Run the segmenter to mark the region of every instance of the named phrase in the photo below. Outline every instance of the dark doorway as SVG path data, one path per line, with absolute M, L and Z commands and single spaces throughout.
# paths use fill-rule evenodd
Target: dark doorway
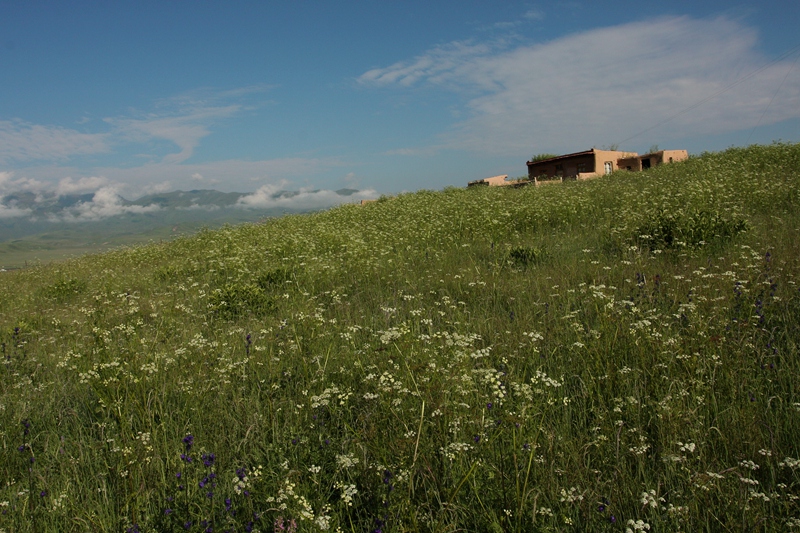
M 645 159 L 642 159 L 642 170 L 651 168 L 651 163 L 649 158 Z

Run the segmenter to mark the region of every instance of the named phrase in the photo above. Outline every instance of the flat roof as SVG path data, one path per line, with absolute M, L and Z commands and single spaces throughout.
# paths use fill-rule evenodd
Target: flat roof
M 553 161 L 572 157 L 577 156 L 588 155 L 594 153 L 594 149 L 568 154 L 558 156 L 550 158 L 540 160 L 536 161 L 529 161 L 525 164 L 530 165 Z
M 566 154 L 536 161 L 529 161 L 525 164 L 529 166 L 542 163 L 547 163 L 568 158 L 593 154 L 599 151 L 595 148 L 593 148 L 588 150 L 574 153 Z M 620 158 L 640 157 L 635 152 L 631 152 L 616 150 L 599 150 L 605 152 L 611 152 L 621 154 Z

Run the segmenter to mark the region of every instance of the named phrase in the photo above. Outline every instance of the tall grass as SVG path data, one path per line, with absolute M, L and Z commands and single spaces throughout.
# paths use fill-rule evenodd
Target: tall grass
M 5 274 L 0 292 L 0 443 L 0 530 L 7 531 L 683 531 L 783 531 L 800 528 L 800 362 L 798 356 L 800 301 L 800 145 L 779 144 L 727 150 L 639 173 L 619 173 L 588 182 L 524 189 L 485 188 L 421 191 L 370 204 L 210 231 L 188 238 Z

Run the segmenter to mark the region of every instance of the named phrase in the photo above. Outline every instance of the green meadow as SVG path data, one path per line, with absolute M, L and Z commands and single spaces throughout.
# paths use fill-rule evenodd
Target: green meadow
M 0 532 L 272 532 L 787 531 L 800 529 L 800 145 L 779 143 L 705 154 L 641 173 L 620 172 L 593 180 L 515 189 L 495 187 L 416 192 L 307 215 L 292 215 L 0 274 Z

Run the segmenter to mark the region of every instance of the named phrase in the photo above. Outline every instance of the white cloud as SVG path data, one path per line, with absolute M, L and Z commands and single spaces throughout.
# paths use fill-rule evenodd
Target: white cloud
M 11 182 L 13 177 L 14 173 L 10 171 L 0 171 L 0 192 L 6 188 L 7 184 Z
M 204 211 L 211 212 L 219 210 L 220 206 L 212 204 L 201 205 L 194 203 L 189 206 L 185 207 L 176 207 L 176 210 L 183 211 Z
M 377 192 L 371 189 L 357 192 L 349 196 L 342 196 L 331 190 L 320 190 L 302 189 L 298 192 L 289 194 L 282 194 L 289 182 L 284 181 L 262 186 L 254 193 L 240 198 L 236 205 L 243 208 L 262 209 L 280 207 L 294 209 L 312 209 L 328 207 L 345 203 L 351 203 L 365 199 L 373 199 L 378 196 Z
M 0 121 L 0 162 L 15 161 L 48 160 L 64 160 L 75 155 L 81 155 L 101 153 L 109 150 L 107 135 L 102 133 L 82 133 L 75 130 L 57 126 L 37 125 L 18 120 L 12 121 Z
M 790 70 L 792 62 L 785 59 L 741 82 L 736 81 L 770 62 L 756 52 L 757 36 L 756 31 L 728 18 L 701 20 L 684 17 L 668 17 L 627 23 L 568 36 L 545 43 L 510 48 L 499 43 L 482 44 L 457 42 L 437 47 L 415 59 L 363 73 L 359 82 L 379 86 L 431 83 L 465 93 L 468 116 L 442 135 L 440 144 L 452 148 L 506 155 L 553 150 L 574 150 L 620 141 L 658 124 L 642 143 L 651 139 L 661 142 L 690 135 L 722 133 L 755 127 L 765 110 L 762 126 L 800 116 L 800 69 Z M 788 72 L 788 77 L 774 101 L 767 106 Z M 680 113 L 698 102 L 704 102 L 689 112 Z
M 60 218 L 67 222 L 72 222 L 98 220 L 129 213 L 146 213 L 156 211 L 160 209 L 159 205 L 153 204 L 147 206 L 129 205 L 124 205 L 121 198 L 118 193 L 118 188 L 113 186 L 107 186 L 96 191 L 91 202 L 82 202 L 67 210 L 63 211 Z
M 76 180 L 70 177 L 61 179 L 55 189 L 55 194 L 59 196 L 74 194 L 85 193 L 95 191 L 104 186 L 108 185 L 108 179 L 104 177 L 82 177 Z

